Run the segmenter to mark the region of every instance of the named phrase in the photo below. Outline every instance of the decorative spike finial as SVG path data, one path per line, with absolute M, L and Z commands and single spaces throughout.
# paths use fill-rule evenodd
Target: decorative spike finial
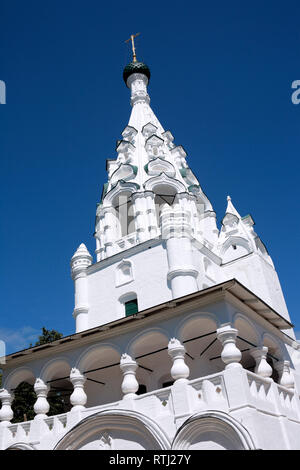
M 238 212 L 235 208 L 233 204 L 230 196 L 228 194 L 227 199 L 227 203 L 228 201 L 227 208 L 225 214 L 229 214 L 233 215 L 239 219 L 241 218 L 240 214 Z
M 134 42 L 134 38 L 135 38 L 141 34 L 139 33 L 135 33 L 137 34 L 132 34 L 129 39 L 125 41 L 126 43 L 130 41 L 131 41 L 132 45 L 133 59 L 134 64 L 136 62 L 137 62 L 135 46 Z

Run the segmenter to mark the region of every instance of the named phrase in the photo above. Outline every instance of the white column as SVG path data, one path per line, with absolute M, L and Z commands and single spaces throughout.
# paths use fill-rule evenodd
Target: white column
M 129 76 L 127 80 L 127 85 L 131 90 L 131 105 L 133 106 L 137 104 L 144 104 L 145 102 L 149 104 L 150 102 L 150 98 L 147 92 L 148 79 L 145 74 L 135 73 Z
M 98 262 L 105 258 L 106 254 L 105 253 L 105 229 L 104 231 L 105 223 L 105 217 L 103 211 L 102 204 L 101 206 L 99 205 L 97 209 L 96 216 L 96 218 L 98 222 L 96 223 L 94 236 L 96 240 L 96 251 L 95 249 L 97 263 Z
M 290 389 L 294 389 L 294 385 L 295 385 L 293 376 L 290 369 L 290 361 L 286 360 L 284 361 L 280 361 L 274 364 L 274 366 L 278 372 L 279 374 L 279 384 L 285 387 Z
M 33 419 L 39 419 L 46 418 L 50 408 L 49 404 L 47 400 L 47 396 L 49 389 L 49 385 L 45 384 L 43 380 L 39 378 L 37 378 L 34 385 L 34 390 L 36 394 L 37 398 L 37 400 L 34 405 L 34 410 L 36 414 L 35 418 Z
M 267 355 L 268 349 L 265 345 L 261 347 L 257 347 L 253 349 L 250 350 L 250 355 L 254 358 L 256 362 L 256 366 L 254 372 L 262 377 L 267 378 L 271 377 L 272 373 L 272 367 L 268 364 L 266 359 Z
M 168 344 L 168 353 L 172 359 L 173 363 L 170 373 L 175 382 L 186 382 L 190 372 L 189 368 L 186 364 L 184 359 L 185 357 L 185 347 L 181 344 L 179 340 L 172 338 Z
M 158 225 L 157 221 L 155 203 L 155 195 L 154 193 L 150 191 L 146 191 L 144 194 L 146 198 L 147 216 L 147 222 L 149 234 L 150 239 L 155 238 L 157 235 L 157 229 Z
M 137 233 L 138 241 L 141 243 L 149 238 L 148 233 L 147 219 L 145 213 L 146 206 L 146 202 L 144 193 L 134 193 L 132 196 L 132 200 L 134 205 L 135 223 L 135 229 Z
M 164 205 L 161 212 L 161 217 L 162 239 L 166 241 L 167 254 L 169 267 L 168 276 L 171 286 L 173 298 L 185 296 L 198 290 L 197 278 L 198 272 L 193 262 L 193 254 L 191 241 L 190 237 L 191 233 L 190 214 L 186 212 L 179 206 L 172 208 L 170 206 Z
M 122 354 L 120 362 L 120 367 L 123 373 L 124 378 L 121 387 L 123 394 L 124 394 L 123 399 L 134 398 L 137 396 L 136 393 L 138 391 L 139 385 L 136 379 L 136 372 L 138 365 L 135 360 L 133 360 L 130 356 L 126 354 Z
M 71 275 L 74 282 L 75 296 L 75 304 L 73 313 L 76 323 L 76 333 L 84 330 L 88 328 L 88 313 L 89 309 L 88 290 L 88 285 L 86 269 L 91 265 L 92 261 L 92 257 L 88 251 L 85 245 L 82 243 L 77 250 L 73 256 L 71 260 Z
M 0 398 L 2 405 L 2 407 L 0 411 L 0 420 L 2 425 L 8 425 L 13 417 L 13 411 L 11 407 L 12 402 L 14 397 L 12 393 L 8 392 L 8 390 L 4 389 L 0 389 Z
M 238 330 L 231 327 L 231 325 L 227 325 L 217 329 L 217 337 L 222 344 L 223 348 L 221 355 L 222 360 L 226 365 L 225 369 L 237 367 L 241 368 L 243 366 L 238 362 L 240 362 L 242 355 L 240 350 L 236 346 L 236 338 L 238 334 Z
M 109 207 L 104 209 L 104 235 L 106 255 L 108 257 L 114 254 L 115 251 L 113 246 L 114 242 L 116 239 L 116 211 L 113 207 Z
M 87 396 L 84 390 L 84 385 L 86 381 L 86 378 L 82 375 L 78 369 L 74 368 L 72 368 L 70 375 L 70 380 L 74 388 L 74 390 L 71 395 L 70 397 L 70 401 L 72 405 L 72 407 L 71 412 L 84 409 L 87 401 Z

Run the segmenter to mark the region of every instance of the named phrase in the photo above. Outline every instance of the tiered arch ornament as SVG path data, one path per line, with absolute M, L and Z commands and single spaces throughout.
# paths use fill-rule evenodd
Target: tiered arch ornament
M 154 191 L 155 193 L 155 188 L 158 187 L 163 186 L 168 186 L 174 189 L 177 193 L 186 192 L 186 188 L 185 187 L 181 182 L 176 179 L 169 177 L 166 173 L 162 173 L 159 175 L 149 179 L 144 185 L 145 190 L 148 191 Z
M 103 199 L 103 208 L 109 207 L 112 206 L 114 201 L 122 194 L 124 194 L 128 196 L 133 194 L 134 193 L 139 189 L 139 185 L 137 183 L 127 182 L 123 180 L 121 180 L 117 182 L 117 184 L 109 191 L 108 191 Z
M 169 162 L 167 160 L 163 160 L 163 159 L 159 157 L 150 161 L 150 162 L 145 165 L 145 169 L 146 173 L 150 176 L 157 176 L 161 174 L 162 173 L 164 173 L 171 178 L 175 176 L 175 169 L 173 165 Z
M 112 186 L 119 181 L 124 180 L 122 181 L 127 181 L 131 180 L 135 178 L 138 170 L 136 166 L 130 164 L 124 163 L 119 166 L 114 172 L 111 176 L 110 182 Z

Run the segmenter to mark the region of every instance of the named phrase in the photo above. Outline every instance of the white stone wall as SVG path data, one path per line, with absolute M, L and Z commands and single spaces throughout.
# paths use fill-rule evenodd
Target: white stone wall
M 228 280 L 234 278 L 236 279 L 274 309 L 277 312 L 290 322 L 290 317 L 288 312 L 276 271 L 273 267 L 264 260 L 261 256 L 256 253 L 251 254 L 221 266 L 221 271 L 222 281 Z
M 97 270 L 93 268 L 93 272 L 88 273 L 89 305 L 89 317 L 88 328 L 90 328 L 116 320 L 125 316 L 125 309 L 121 299 L 126 299 L 127 295 L 133 293 L 137 295 L 139 311 L 172 299 L 172 293 L 167 282 L 168 265 L 166 251 L 162 244 L 155 246 L 151 244 L 142 251 L 130 255 L 127 253 L 126 259 L 131 263 L 132 275 L 126 283 L 126 277 L 123 284 L 119 285 L 117 278 L 118 267 L 123 259 L 119 257 L 114 257 L 105 262 L 105 266 Z

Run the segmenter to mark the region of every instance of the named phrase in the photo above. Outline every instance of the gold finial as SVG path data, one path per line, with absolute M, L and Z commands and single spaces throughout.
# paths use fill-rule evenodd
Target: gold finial
M 132 43 L 133 60 L 133 62 L 136 62 L 137 61 L 135 48 L 134 39 L 135 38 L 140 35 L 140 33 L 136 33 L 135 35 L 132 34 L 129 39 L 125 41 L 127 44 L 130 40 Z

